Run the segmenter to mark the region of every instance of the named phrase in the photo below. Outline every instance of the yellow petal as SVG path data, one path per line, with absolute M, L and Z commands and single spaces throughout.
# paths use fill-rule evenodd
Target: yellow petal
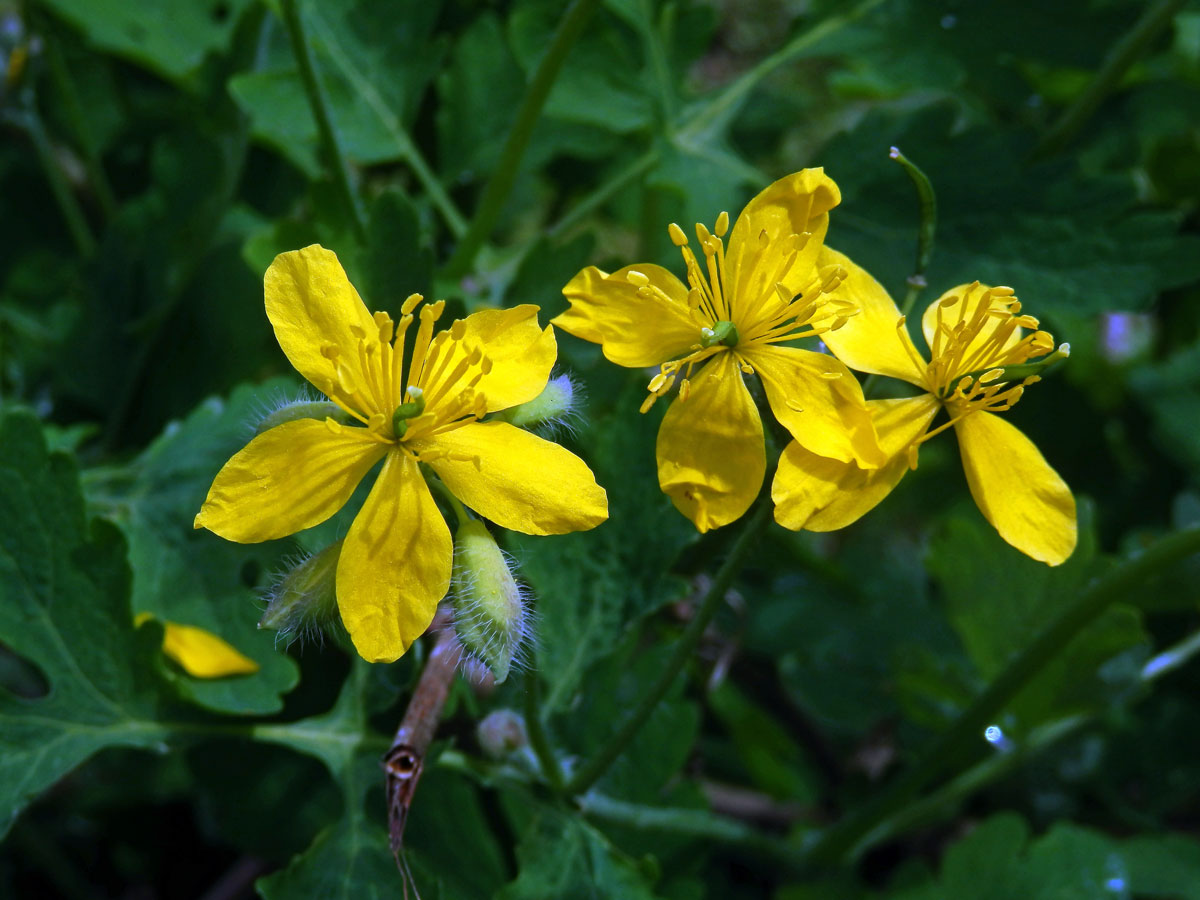
M 457 357 L 465 356 L 478 347 L 491 362 L 492 368 L 477 384 L 476 389 L 485 394 L 489 413 L 535 399 L 545 387 L 556 359 L 557 347 L 553 329 L 548 325 L 542 330 L 537 318 L 539 307 L 526 304 L 506 309 L 485 309 L 468 316 L 464 321 L 466 329 L 463 340 L 458 344 L 445 371 L 452 371 L 459 361 Z
M 369 662 L 390 662 L 400 657 L 431 624 L 438 603 L 448 591 L 452 565 L 452 541 L 449 531 L 412 456 L 398 449 L 388 454 L 382 472 L 344 540 L 336 575 L 336 591 L 340 615 L 359 654 Z
M 609 517 L 605 490 L 596 484 L 593 473 L 581 459 L 561 446 L 509 424 L 495 421 L 465 425 L 437 437 L 415 449 L 436 449 L 479 459 L 479 466 L 472 460 L 432 459 L 430 465 L 456 497 L 479 514 L 505 528 L 528 534 L 559 534 L 591 529 Z
M 612 362 L 627 367 L 650 367 L 680 356 L 699 341 L 701 325 L 691 318 L 687 301 L 687 288 L 668 270 L 653 264 L 626 266 L 610 275 L 595 267 L 584 268 L 564 287 L 563 292 L 571 304 L 571 308 L 551 321 L 554 325 L 580 338 L 601 344 L 604 355 Z M 647 281 L 642 287 L 627 280 L 630 272 L 641 273 Z
M 776 522 L 792 530 L 833 531 L 851 524 L 883 500 L 908 470 L 908 446 L 924 434 L 941 405 L 930 394 L 917 397 L 870 401 L 868 405 L 887 461 L 877 469 L 865 470 L 851 463 L 837 461 L 813 454 L 795 442 L 790 443 L 781 456 L 772 488 Z
M 1053 566 L 1064 562 L 1074 550 L 1077 538 L 1075 501 L 1067 485 L 1049 465 L 1035 445 L 1014 426 L 999 416 L 984 412 L 975 412 L 955 423 L 964 469 L 971 492 L 980 510 L 1004 540 L 1028 556 Z
M 321 391 L 330 396 L 343 394 L 338 388 L 333 363 L 321 352 L 324 347 L 336 347 L 338 364 L 345 367 L 350 382 L 362 386 L 369 382 L 360 364 L 359 343 L 362 336 L 378 336 L 378 327 L 349 280 L 335 254 L 319 245 L 278 255 L 267 270 L 264 280 L 266 311 L 280 346 L 296 370 Z
M 705 364 L 692 381 L 687 401 L 676 397 L 664 417 L 658 435 L 656 449 L 660 486 L 679 510 L 702 532 L 731 523 L 747 511 L 760 489 L 766 465 L 762 423 L 742 376 L 734 353 L 724 351 Z
M 853 302 L 859 309 L 858 314 L 850 318 L 840 329 L 823 334 L 822 339 L 836 356 L 853 369 L 863 372 L 883 375 L 923 385 L 924 361 L 917 365 L 920 358 L 906 328 L 897 328 L 901 313 L 885 289 L 868 273 L 843 254 L 828 248 L 823 248 L 819 265 L 840 264 L 847 270 L 847 277 L 831 294 L 836 298 Z
M 277 426 L 256 437 L 225 464 L 216 477 L 194 523 L 234 542 L 251 543 L 279 538 L 319 524 L 343 506 L 365 474 L 386 453 L 386 446 L 370 438 L 366 429 L 338 426 L 312 419 L 301 419 Z
M 947 291 L 940 297 L 928 305 L 922 317 L 922 328 L 928 347 L 934 352 L 939 319 L 943 330 L 953 331 L 956 326 L 975 317 L 989 288 L 985 285 L 975 283 L 960 285 Z M 959 354 L 964 360 L 975 357 L 981 360 L 979 367 L 984 367 L 990 359 L 995 359 L 1006 349 L 1019 342 L 1023 333 L 1020 327 L 1014 328 L 1004 341 L 977 357 L 978 353 L 988 344 L 998 328 L 1007 321 L 1008 302 L 1012 298 L 990 296 L 988 300 L 988 308 L 1005 311 L 1004 317 L 988 317 Z M 946 338 L 944 334 L 939 345 L 946 347 Z M 968 367 L 961 372 L 969 371 L 972 366 Z
M 840 192 L 834 181 L 818 168 L 793 173 L 771 184 L 750 201 L 739 216 L 730 235 L 726 259 L 727 282 L 725 286 L 726 296 L 732 298 L 735 322 L 741 327 L 754 320 L 762 305 L 777 303 L 776 283 L 783 283 L 793 295 L 805 288 L 815 276 L 815 264 L 828 227 L 828 212 L 840 202 Z M 809 234 L 801 250 L 797 254 L 792 236 Z
M 244 655 L 220 637 L 202 628 L 170 622 L 164 622 L 163 652 L 182 667 L 188 674 L 198 678 L 218 678 L 232 675 L 251 674 L 260 670 L 258 663 Z
M 802 349 L 769 345 L 751 345 L 744 353 L 746 359 L 761 379 L 771 408 L 776 417 L 802 446 L 816 454 L 845 462 L 853 461 L 865 468 L 873 468 L 883 464 L 885 457 L 879 446 L 859 383 L 847 367 L 831 356 Z

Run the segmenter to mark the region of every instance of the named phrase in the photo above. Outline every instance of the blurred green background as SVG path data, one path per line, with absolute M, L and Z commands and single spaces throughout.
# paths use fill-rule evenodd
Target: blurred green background
M 409 862 L 422 897 L 817 898 L 1200 898 L 1199 559 L 1145 574 L 1060 646 L 989 723 L 1000 730 L 954 746 L 923 793 L 876 819 L 853 853 L 815 853 L 828 826 L 869 815 L 870 803 L 960 719 L 1058 614 L 1159 539 L 1200 524 L 1200 3 L 1127 1 L 695 0 L 419 0 L 276 3 L 247 0 L 5 0 L 0 14 L 0 628 L 0 897 L 241 897 L 275 897 L 400 896 L 401 879 L 387 850 L 379 762 L 422 664 L 419 649 L 390 667 L 354 663 L 334 639 L 286 646 L 256 629 L 261 591 L 299 549 L 317 550 L 346 527 L 345 513 L 298 539 L 242 548 L 190 527 L 213 476 L 271 406 L 301 390 L 263 315 L 261 275 L 276 253 L 319 242 L 337 252 L 370 308 L 395 311 L 411 291 L 448 299 L 456 316 L 487 305 L 540 304 L 544 321 L 566 307 L 560 289 L 581 266 L 655 261 L 681 271 L 665 227 L 733 215 L 770 180 L 807 166 L 823 166 L 843 190 L 827 238 L 900 296 L 913 266 L 919 213 L 911 183 L 887 153 L 896 144 L 932 178 L 940 206 L 927 300 L 966 280 L 1009 285 L 1072 355 L 1009 412 L 1078 495 L 1082 541 L 1072 561 L 1052 571 L 1007 547 L 974 509 L 950 437 L 923 446 L 920 466 L 881 507 L 845 531 L 825 536 L 771 529 L 755 551 L 689 672 L 592 792 L 572 804 L 547 792 L 527 747 L 490 759 L 475 724 L 495 709 L 522 709 L 527 682 L 515 677 L 487 697 L 456 687 L 408 823 Z M 652 447 L 663 405 L 639 417 L 646 376 L 607 364 L 597 348 L 559 332 L 560 361 L 588 396 L 568 444 L 609 490 L 613 520 L 593 533 L 505 542 L 538 600 L 537 672 L 549 740 L 567 769 L 592 755 L 657 671 L 738 526 L 700 537 L 657 490 Z M 262 666 L 254 677 L 194 680 L 158 654 L 161 625 L 132 626 L 137 611 L 216 630 Z M 283 13 L 293 8 L 330 127 L 322 133 Z

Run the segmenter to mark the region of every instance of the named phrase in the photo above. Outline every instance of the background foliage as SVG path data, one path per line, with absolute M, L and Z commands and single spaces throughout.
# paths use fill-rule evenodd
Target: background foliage
M 1073 355 L 1012 414 L 1081 498 L 1082 543 L 1070 563 L 1051 571 L 1002 544 L 970 503 L 952 442 L 934 441 L 894 496 L 862 522 L 831 536 L 771 530 L 755 550 L 691 668 L 599 783 L 573 802 L 554 797 L 527 747 L 497 761 L 482 752 L 474 725 L 492 710 L 522 708 L 529 683 L 515 677 L 485 697 L 457 687 L 408 822 L 407 845 L 415 882 L 425 897 L 1118 898 L 1200 898 L 1198 665 L 1200 559 L 1127 578 L 1113 604 L 1069 634 L 995 710 L 986 705 L 1013 665 L 1063 612 L 1166 535 L 1200 525 L 1200 7 L 1195 2 L 873 0 L 864 3 L 618 0 L 564 7 L 550 0 L 301 1 L 297 12 L 330 129 L 323 132 L 282 14 L 294 5 L 242 0 L 172 0 L 145 7 L 111 0 L 31 0 L 0 6 L 3 63 L 0 262 L 0 895 L 51 897 L 240 897 L 397 896 L 401 882 L 387 849 L 379 762 L 421 667 L 420 650 L 387 667 L 354 663 L 335 641 L 284 647 L 256 628 L 259 594 L 297 548 L 319 549 L 345 518 L 292 541 L 237 547 L 190 526 L 214 474 L 271 404 L 300 390 L 263 317 L 261 275 L 275 253 L 318 241 L 337 251 L 371 308 L 392 309 L 413 290 L 447 297 L 457 309 L 536 302 L 547 318 L 565 307 L 559 289 L 581 265 L 656 260 L 678 269 L 665 224 L 711 221 L 783 173 L 822 164 L 843 190 L 828 238 L 900 295 L 912 266 L 918 213 L 910 184 L 886 152 L 895 143 L 933 178 L 941 210 L 930 292 L 975 279 L 1010 284 Z M 660 410 L 638 417 L 645 376 L 607 365 L 596 348 L 559 333 L 561 362 L 587 387 L 588 403 L 568 442 L 608 486 L 613 520 L 591 534 L 507 541 L 538 601 L 540 717 L 567 771 L 592 756 L 657 671 L 738 526 L 699 538 L 655 487 L 652 447 Z M 252 677 L 199 682 L 160 656 L 161 624 L 132 625 L 142 611 L 216 630 L 262 666 Z M 581 16 L 557 77 L 544 81 L 561 22 Z M 929 776 L 882 808 L 876 798 L 915 771 Z M 508 140 L 525 109 L 529 143 Z

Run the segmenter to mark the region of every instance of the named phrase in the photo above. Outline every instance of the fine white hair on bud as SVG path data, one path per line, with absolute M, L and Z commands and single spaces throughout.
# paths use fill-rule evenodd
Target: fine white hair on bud
M 289 644 L 299 638 L 310 637 L 321 638 L 325 630 L 338 622 L 335 586 L 337 565 L 343 541 L 338 540 L 318 553 L 296 559 L 265 593 L 266 607 L 257 627 L 277 631 L 277 638 Z
M 514 425 L 532 430 L 544 437 L 550 438 L 563 432 L 573 435 L 579 420 L 585 394 L 581 386 L 566 372 L 553 376 L 539 395 L 532 400 L 501 412 L 502 418 Z
M 532 617 L 527 595 L 513 576 L 510 562 L 481 520 L 468 520 L 459 525 L 454 542 L 454 566 L 450 596 L 453 626 L 467 657 L 483 663 L 493 674 L 497 683 L 503 682 L 513 668 L 521 668 L 525 662 L 525 651 L 532 632 Z
M 321 396 L 315 396 L 306 389 L 302 389 L 295 397 L 277 396 L 270 399 L 258 414 L 253 430 L 255 436 L 284 423 L 306 418 L 321 420 L 328 418 L 341 422 L 349 421 L 344 411 L 333 402 Z

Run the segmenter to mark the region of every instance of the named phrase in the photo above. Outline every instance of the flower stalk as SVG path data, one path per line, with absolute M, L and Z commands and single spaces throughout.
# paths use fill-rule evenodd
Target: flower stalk
M 750 550 L 757 542 L 763 529 L 770 520 L 772 507 L 768 497 L 761 497 L 754 512 L 742 522 L 742 530 L 696 611 L 677 643 L 666 666 L 605 745 L 570 778 L 564 789 L 565 793 L 572 796 L 584 793 L 599 780 L 626 748 L 668 692 L 683 668 L 693 658 L 696 647 L 743 565 Z
M 1009 664 L 981 695 L 962 713 L 951 728 L 937 737 L 913 767 L 862 810 L 827 830 L 806 850 L 805 857 L 814 864 L 831 865 L 859 852 L 867 835 L 902 810 L 919 791 L 979 745 L 979 735 L 1030 681 L 1062 653 L 1064 647 L 1111 605 L 1130 594 L 1147 578 L 1200 551 L 1200 527 L 1194 527 L 1163 538 L 1092 585 Z

